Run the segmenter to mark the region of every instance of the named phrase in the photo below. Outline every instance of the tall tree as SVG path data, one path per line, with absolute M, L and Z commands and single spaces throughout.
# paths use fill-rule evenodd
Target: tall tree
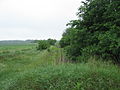
M 70 26 L 69 27 L 63 35 L 63 36 L 60 42 L 61 46 L 66 49 L 67 54 L 71 59 L 76 60 L 80 59 L 81 56 L 95 56 L 104 58 L 106 60 L 111 59 L 116 62 L 119 63 L 120 63 L 120 22 L 120 0 L 85 0 L 87 1 L 83 2 L 82 1 L 83 5 L 79 7 L 78 14 L 77 14 L 79 18 L 78 20 L 72 20 L 70 23 L 66 24 Z

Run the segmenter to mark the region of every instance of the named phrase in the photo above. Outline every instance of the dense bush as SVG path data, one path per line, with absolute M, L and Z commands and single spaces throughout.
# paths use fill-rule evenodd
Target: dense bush
M 50 44 L 45 40 L 40 40 L 38 44 L 37 50 L 44 50 L 50 47 Z
M 43 50 L 48 49 L 51 45 L 55 45 L 56 41 L 57 40 L 51 39 L 47 39 L 49 40 L 38 40 L 37 43 L 38 43 L 37 50 Z
M 47 40 L 50 45 L 55 45 L 55 44 L 57 40 L 53 39 L 49 39 Z
M 79 19 L 77 20 L 73 20 L 69 23 L 67 25 L 69 26 L 64 33 L 62 38 L 60 42 L 61 47 L 63 47 L 66 51 L 67 55 L 73 60 L 77 60 L 84 56 L 84 57 L 95 56 L 101 58 L 102 58 L 105 60 L 110 60 L 110 59 L 117 63 L 120 63 L 120 22 L 120 1 L 118 0 L 87 0 L 84 2 L 82 2 L 83 4 L 79 9 L 78 15 Z

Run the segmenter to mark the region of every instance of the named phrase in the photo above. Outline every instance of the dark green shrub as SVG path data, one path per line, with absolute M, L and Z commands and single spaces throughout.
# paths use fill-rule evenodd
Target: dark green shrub
M 40 40 L 38 43 L 37 50 L 44 50 L 50 47 L 50 44 L 45 40 Z
M 55 44 L 57 40 L 53 39 L 49 39 L 47 40 L 50 45 L 55 45 Z

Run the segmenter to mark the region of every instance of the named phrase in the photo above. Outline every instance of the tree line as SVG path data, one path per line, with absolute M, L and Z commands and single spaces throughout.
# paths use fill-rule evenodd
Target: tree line
M 120 0 L 87 0 L 83 2 L 82 3 L 82 4 L 78 10 L 77 17 L 78 15 L 78 19 L 76 20 L 72 20 L 67 24 L 68 28 L 65 31 L 62 36 L 62 38 L 60 41 L 60 45 L 65 51 L 68 58 L 75 61 L 78 60 L 78 61 L 87 60 L 87 58 L 93 57 L 102 58 L 102 60 L 111 60 L 116 63 L 120 63 Z

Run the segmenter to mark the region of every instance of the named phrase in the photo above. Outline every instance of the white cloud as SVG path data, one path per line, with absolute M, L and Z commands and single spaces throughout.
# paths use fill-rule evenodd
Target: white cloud
M 76 17 L 75 13 L 76 13 L 78 8 L 80 5 L 81 0 L 1 0 L 0 3 L 0 37 L 1 41 L 3 39 L 26 39 L 30 38 L 30 39 L 34 38 L 45 39 L 53 37 L 57 39 L 61 39 L 61 35 L 65 28 L 66 23 L 70 21 L 69 20 L 75 19 Z M 17 33 L 23 33 L 25 34 L 21 35 Z M 8 34 L 9 32 L 9 36 Z M 11 32 L 13 33 L 10 33 Z

